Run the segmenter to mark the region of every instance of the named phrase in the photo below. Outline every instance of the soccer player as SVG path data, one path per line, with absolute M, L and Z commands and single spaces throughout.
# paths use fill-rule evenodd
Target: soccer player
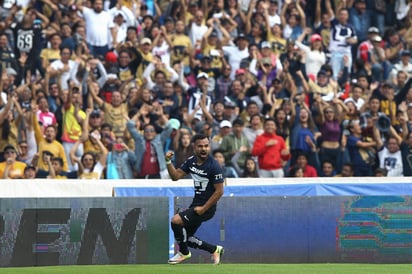
M 192 202 L 189 208 L 174 215 L 171 220 L 171 227 L 174 233 L 175 239 L 179 245 L 179 250 L 173 257 L 168 260 L 168 264 L 178 264 L 190 258 L 191 254 L 188 247 L 202 249 L 211 253 L 214 264 L 219 264 L 224 250 L 222 246 L 211 244 L 201 240 L 194 236 L 195 233 L 202 223 L 212 218 L 215 214 L 217 202 L 223 194 L 223 184 L 224 180 L 222 168 L 210 154 L 210 145 L 208 137 L 201 134 L 197 134 L 192 139 L 192 143 L 195 155 L 188 158 L 180 167 L 176 169 L 171 162 L 174 152 L 168 151 L 165 156 L 168 171 L 171 179 L 175 181 L 185 177 L 189 173 L 194 181 L 194 186 L 195 194 Z

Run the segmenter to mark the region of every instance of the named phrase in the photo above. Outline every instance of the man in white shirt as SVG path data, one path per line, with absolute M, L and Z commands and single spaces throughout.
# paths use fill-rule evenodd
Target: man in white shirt
M 88 44 L 90 52 L 94 57 L 103 56 L 106 54 L 109 49 L 109 34 L 112 38 L 112 45 L 114 48 L 117 42 L 113 19 L 110 14 L 103 10 L 103 0 L 94 0 L 92 5 L 92 9 L 88 8 L 81 3 L 84 1 L 77 1 L 77 8 L 82 12 L 86 25 L 86 40 Z
M 230 65 L 232 69 L 231 74 L 231 79 L 234 79 L 235 73 L 236 70 L 240 67 L 240 63 L 242 59 L 247 58 L 249 55 L 248 45 L 248 41 L 246 37 L 243 33 L 240 33 L 234 42 L 235 42 L 236 46 L 224 46 L 223 48 L 224 54 L 228 56 L 229 58 L 228 60 Z
M 193 21 L 191 24 L 189 36 L 193 46 L 197 45 L 198 49 L 200 49 L 202 39 L 208 28 L 204 23 L 204 16 L 202 11 L 201 10 L 197 10 L 193 19 Z
M 390 177 L 399 176 L 403 176 L 403 167 L 402 156 L 399 143 L 402 139 L 398 136 L 392 136 L 388 137 L 386 146 L 384 146 L 380 143 L 382 149 L 378 152 L 379 158 L 379 167 L 387 170 L 387 176 Z

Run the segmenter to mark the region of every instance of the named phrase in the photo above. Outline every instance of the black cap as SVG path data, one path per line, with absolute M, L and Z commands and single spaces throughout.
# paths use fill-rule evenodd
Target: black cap
M 411 54 L 409 50 L 402 50 L 400 53 L 401 56 L 410 56 Z
M 217 37 L 218 36 L 217 31 L 213 30 L 210 35 L 210 36 Z
M 17 152 L 16 148 L 12 145 L 11 144 L 7 144 L 4 148 L 3 152 L 6 152 L 8 150 L 12 150 L 16 152 Z
M 95 109 L 91 112 L 90 117 L 95 117 L 100 116 L 100 110 L 96 109 Z
M 236 43 L 239 39 L 243 39 L 247 40 L 247 39 L 244 33 L 239 33 L 237 37 L 236 36 L 235 41 Z

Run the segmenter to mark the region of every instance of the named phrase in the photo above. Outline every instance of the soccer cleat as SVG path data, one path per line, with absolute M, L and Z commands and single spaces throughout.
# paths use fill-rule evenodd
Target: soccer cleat
M 182 254 L 181 252 L 177 252 L 173 257 L 168 260 L 168 263 L 171 264 L 177 264 L 181 263 L 186 260 L 191 258 L 191 254 L 190 252 L 186 255 Z
M 213 262 L 215 265 L 220 264 L 222 257 L 224 253 L 224 248 L 221 246 L 217 245 L 216 251 L 212 254 L 212 258 Z

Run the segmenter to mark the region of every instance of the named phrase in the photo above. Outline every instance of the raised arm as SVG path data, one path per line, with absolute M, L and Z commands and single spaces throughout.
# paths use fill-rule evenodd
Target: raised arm
M 174 155 L 174 152 L 170 151 L 168 151 L 165 155 L 165 159 L 168 172 L 170 176 L 173 181 L 176 181 L 180 179 L 185 177 L 188 174 L 181 169 L 182 168 L 175 168 L 171 161 Z

